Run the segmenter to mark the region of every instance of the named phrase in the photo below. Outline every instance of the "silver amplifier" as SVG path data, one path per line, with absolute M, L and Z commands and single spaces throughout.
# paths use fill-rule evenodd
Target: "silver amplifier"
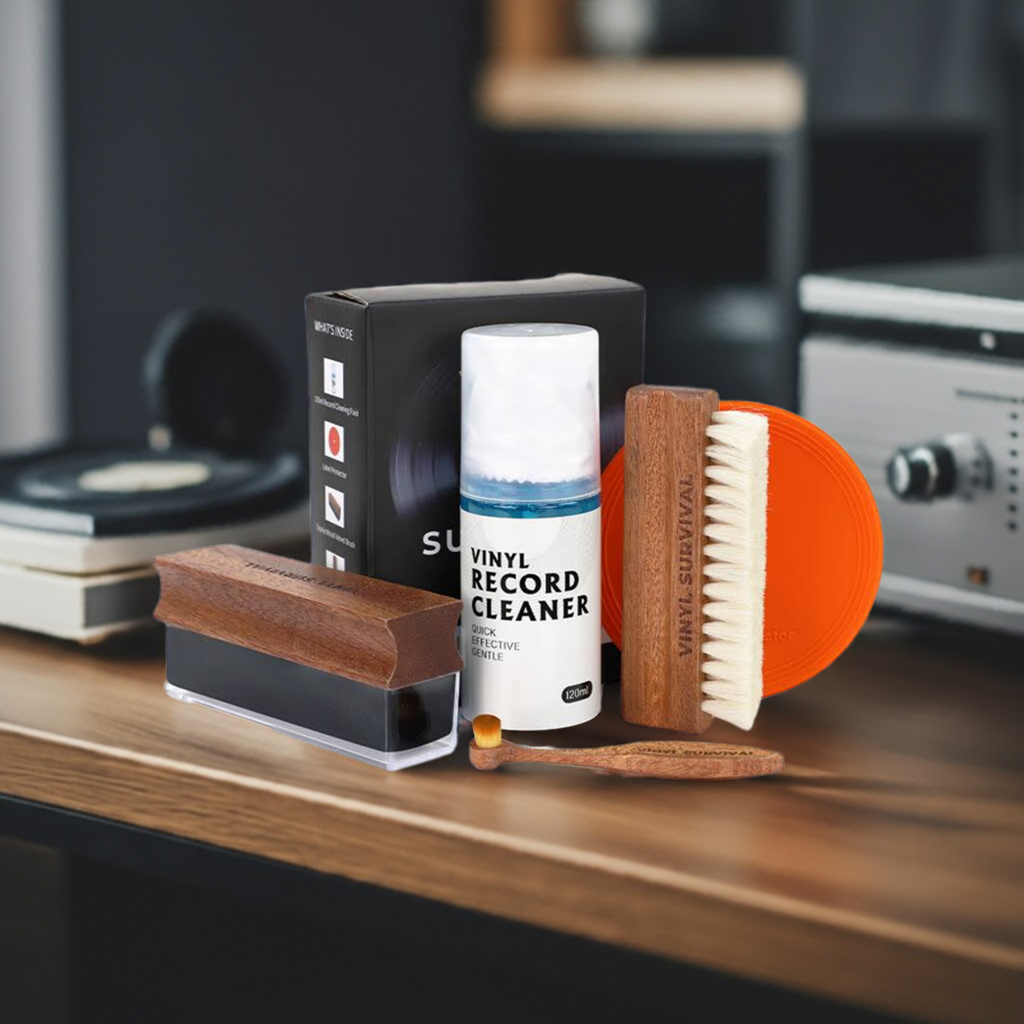
M 837 439 L 857 462 L 873 490 L 881 515 L 885 540 L 885 561 L 878 604 L 1024 634 L 1024 259 L 1014 258 L 900 267 L 806 276 L 801 283 L 801 301 L 808 329 L 801 347 L 801 413 Z

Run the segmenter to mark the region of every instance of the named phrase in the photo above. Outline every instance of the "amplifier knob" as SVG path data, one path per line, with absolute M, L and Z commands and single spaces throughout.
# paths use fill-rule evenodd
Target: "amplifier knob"
M 889 487 L 898 498 L 905 501 L 927 501 L 955 493 L 957 482 L 957 466 L 953 451 L 943 443 L 927 443 L 898 449 L 888 462 L 887 473 Z

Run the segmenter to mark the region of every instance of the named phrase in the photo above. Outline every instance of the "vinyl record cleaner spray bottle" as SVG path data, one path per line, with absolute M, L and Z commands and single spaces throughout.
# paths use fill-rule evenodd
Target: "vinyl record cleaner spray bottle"
M 563 324 L 508 324 L 467 329 L 462 338 L 461 559 L 463 678 L 462 712 L 468 719 L 484 713 L 498 716 L 508 730 L 545 730 L 576 725 L 597 716 L 601 705 L 600 513 L 600 462 L 598 333 L 590 327 Z

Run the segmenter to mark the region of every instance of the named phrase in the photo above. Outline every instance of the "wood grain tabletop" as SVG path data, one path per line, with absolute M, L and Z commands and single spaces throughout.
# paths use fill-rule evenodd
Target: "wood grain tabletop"
M 795 691 L 767 700 L 750 735 L 717 722 L 703 737 L 779 749 L 788 759 L 784 773 L 771 778 L 718 784 L 617 778 L 546 765 L 515 765 L 482 774 L 468 766 L 465 744 L 449 759 L 394 775 L 164 695 L 159 633 L 92 650 L 0 630 L 0 791 L 655 954 L 891 1012 L 938 1021 L 1011 1020 L 1024 1001 L 1024 642 L 873 618 L 850 650 L 823 675 Z M 547 741 L 585 745 L 668 736 L 621 723 L 614 686 L 601 719 Z

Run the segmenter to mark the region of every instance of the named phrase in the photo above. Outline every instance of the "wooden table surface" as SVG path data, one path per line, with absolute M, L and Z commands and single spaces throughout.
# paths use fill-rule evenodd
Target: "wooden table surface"
M 278 735 L 264 728 L 166 698 L 157 638 L 90 650 L 0 630 L 0 792 L 137 825 L 891 1012 L 949 1021 L 1023 1019 L 1024 1010 L 1024 642 L 874 619 L 840 661 L 811 684 L 766 702 L 750 740 L 785 752 L 788 768 L 773 779 L 718 784 L 621 779 L 543 766 L 518 766 L 484 774 L 469 768 L 464 747 L 447 760 L 393 775 Z M 580 744 L 653 736 L 606 712 L 597 722 L 570 734 Z M 738 732 L 716 722 L 707 738 L 740 741 Z

